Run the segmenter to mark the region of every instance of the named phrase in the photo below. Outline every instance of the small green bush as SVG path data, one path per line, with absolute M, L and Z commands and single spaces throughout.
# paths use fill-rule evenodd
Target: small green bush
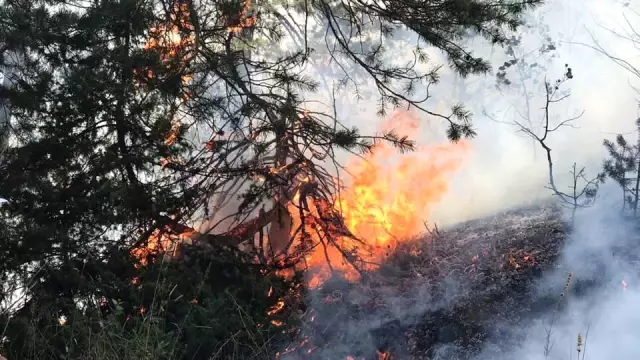
M 53 298 L 49 296 L 34 297 L 9 318 L 2 321 L 5 341 L 1 352 L 10 359 L 56 360 L 87 359 L 101 360 L 120 359 L 270 359 L 296 327 L 295 307 L 299 298 L 299 279 L 286 280 L 271 269 L 253 263 L 247 255 L 239 251 L 219 248 L 206 250 L 196 247 L 185 248 L 181 259 L 168 261 L 157 258 L 148 266 L 132 270 L 112 267 L 127 264 L 116 259 L 105 266 L 98 286 L 86 268 L 64 269 L 75 276 L 67 276 L 69 288 L 82 288 L 78 283 L 94 281 L 95 286 L 84 293 Z M 41 286 L 53 286 L 54 279 L 60 283 L 61 270 L 49 270 L 48 282 Z M 288 305 L 276 314 L 267 314 L 281 300 Z M 64 294 L 65 285 L 61 282 L 60 293 Z

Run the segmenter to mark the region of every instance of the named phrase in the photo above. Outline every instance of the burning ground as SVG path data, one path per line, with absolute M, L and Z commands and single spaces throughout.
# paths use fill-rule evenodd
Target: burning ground
M 435 359 L 468 359 L 476 355 L 489 344 L 504 350 L 521 341 L 528 325 L 526 319 L 548 310 L 557 302 L 558 296 L 539 297 L 533 284 L 543 273 L 553 268 L 566 238 L 566 229 L 559 210 L 549 204 L 504 212 L 490 217 L 469 222 L 441 231 L 435 231 L 399 245 L 385 260 L 379 269 L 369 272 L 357 283 L 347 282 L 336 276 L 308 294 L 308 308 L 305 315 L 304 327 L 300 329 L 300 344 L 289 347 L 279 356 L 283 359 Z M 508 334 L 499 331 L 508 325 Z
M 567 235 L 560 210 L 549 204 L 508 211 L 489 217 L 457 225 L 444 230 L 429 230 L 426 235 L 414 236 L 425 230 L 423 220 L 448 191 L 451 179 L 466 160 L 472 144 L 461 142 L 419 146 L 415 153 L 401 154 L 385 143 L 380 143 L 369 153 L 348 163 L 349 182 L 333 205 L 344 216 L 345 225 L 361 242 L 345 237 L 337 239 L 342 247 L 362 259 L 364 273 L 358 273 L 344 260 L 343 253 L 325 242 L 320 234 L 313 241 L 317 246 L 304 258 L 309 270 L 301 327 L 296 330 L 293 344 L 282 349 L 276 357 L 282 359 L 437 359 L 472 358 L 491 345 L 500 353 L 520 342 L 526 334 L 527 319 L 546 311 L 557 303 L 558 295 L 538 297 L 534 282 L 555 265 Z M 413 112 L 400 111 L 382 123 L 382 128 L 391 128 L 401 134 L 414 134 L 421 124 Z M 284 325 L 282 315 L 298 305 L 298 300 L 282 299 L 268 314 L 276 326 Z M 321 210 L 325 204 L 309 201 L 305 216 L 323 219 Z M 290 214 L 298 214 L 304 198 L 298 190 L 290 205 Z M 294 216 L 292 230 L 300 219 Z M 312 180 L 308 177 L 299 181 L 305 183 Z

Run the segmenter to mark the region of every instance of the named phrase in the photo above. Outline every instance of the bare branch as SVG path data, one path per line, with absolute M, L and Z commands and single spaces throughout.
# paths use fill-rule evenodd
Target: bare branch
M 561 121 L 555 125 L 551 123 L 551 105 L 567 99 L 571 94 L 559 94 L 559 90 L 564 83 L 573 77 L 571 69 L 566 65 L 566 71 L 563 78 L 555 81 L 553 84 L 549 83 L 545 76 L 545 105 L 543 108 L 543 130 L 541 135 L 536 134 L 530 127 L 526 126 L 520 122 L 514 120 L 511 124 L 516 126 L 518 130 L 535 140 L 546 153 L 548 177 L 548 188 L 559 198 L 561 205 L 572 210 L 572 219 L 575 218 L 576 209 L 587 207 L 593 205 L 598 187 L 603 178 L 601 173 L 589 180 L 585 175 L 585 169 L 576 170 L 575 162 L 571 171 L 572 177 L 571 192 L 565 192 L 559 189 L 555 179 L 553 159 L 551 155 L 552 150 L 547 143 L 548 136 L 563 127 L 577 128 L 572 123 L 583 115 L 584 111 L 574 117 Z

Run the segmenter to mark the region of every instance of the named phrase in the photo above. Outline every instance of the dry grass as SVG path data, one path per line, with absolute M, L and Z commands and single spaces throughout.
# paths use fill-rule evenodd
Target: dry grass
M 392 253 L 378 271 L 370 274 L 358 284 L 349 284 L 336 278 L 310 294 L 310 310 L 306 315 L 307 325 L 302 331 L 307 340 L 297 356 L 291 358 L 343 359 L 349 356 L 359 359 L 378 359 L 381 353 L 390 353 L 401 359 L 433 359 L 439 351 L 441 358 L 452 359 L 470 358 L 490 338 L 500 337 L 502 346 L 518 340 L 518 334 L 500 334 L 499 323 L 504 322 L 513 325 L 537 311 L 548 308 L 553 299 L 534 299 L 532 287 L 535 279 L 554 264 L 564 240 L 566 231 L 558 209 L 547 206 L 505 212 L 492 217 L 469 222 L 436 234 L 425 236 L 403 244 Z

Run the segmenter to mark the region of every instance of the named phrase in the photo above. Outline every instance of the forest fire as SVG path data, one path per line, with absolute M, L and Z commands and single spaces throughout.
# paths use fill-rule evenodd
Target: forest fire
M 307 265 L 314 269 L 315 274 L 308 284 L 313 289 L 331 277 L 331 269 L 341 271 L 349 280 L 355 280 L 360 276 L 351 264 L 345 263 L 343 249 L 354 252 L 363 260 L 363 269 L 371 270 L 400 242 L 408 240 L 420 232 L 424 221 L 432 208 L 448 190 L 448 182 L 461 165 L 469 149 L 469 143 L 462 141 L 457 143 L 449 143 L 419 147 L 414 153 L 401 154 L 389 144 L 383 143 L 378 144 L 371 153 L 347 163 L 346 169 L 352 176 L 347 187 L 340 195 L 334 206 L 344 217 L 346 226 L 358 239 L 362 239 L 366 244 L 344 237 L 337 240 L 339 246 L 318 246 L 314 252 L 307 257 Z M 384 122 L 381 130 L 386 131 L 393 129 L 401 135 L 416 133 L 419 128 L 419 119 L 414 113 L 402 111 L 397 113 Z M 294 228 L 298 227 L 300 219 L 293 219 L 298 222 Z M 292 209 L 293 214 L 298 213 Z
M 149 30 L 149 38 L 144 47 L 146 49 L 158 49 L 163 62 L 167 62 L 179 58 L 180 62 L 187 65 L 193 55 L 187 54 L 189 48 L 194 45 L 195 39 L 192 33 L 195 27 L 191 24 L 188 4 L 184 3 L 176 3 L 173 7 L 170 16 L 170 20 L 168 24 L 161 24 Z
M 188 3 L 179 4 L 174 5 L 170 14 L 170 21 L 166 24 L 160 24 L 157 26 L 149 29 L 149 36 L 143 47 L 144 50 L 157 52 L 160 56 L 161 63 L 169 65 L 174 64 L 179 64 L 177 71 L 181 73 L 182 82 L 184 84 L 191 80 L 192 75 L 188 73 L 187 69 L 194 55 L 191 51 L 195 44 L 195 37 L 193 33 L 194 27 L 190 21 Z M 147 70 L 147 77 L 151 79 L 156 77 L 153 71 Z
M 178 249 L 178 244 L 182 243 L 186 241 L 190 241 L 192 233 L 187 231 L 177 235 L 172 234 L 170 231 L 162 231 L 160 229 L 155 230 L 143 246 L 137 247 L 131 250 L 131 254 L 138 259 L 140 267 L 148 264 L 148 258 L 154 256 L 161 254 L 164 254 L 168 256 L 175 256 Z
M 305 265 L 312 275 L 307 284 L 309 288 L 318 288 L 337 270 L 349 280 L 356 281 L 359 277 L 359 270 L 373 270 L 400 242 L 408 240 L 419 233 L 432 208 L 447 192 L 450 179 L 460 167 L 469 149 L 469 143 L 463 141 L 418 147 L 416 152 L 401 154 L 388 143 L 377 143 L 372 152 L 348 162 L 346 168 L 350 176 L 346 187 L 330 202 L 307 201 L 303 188 L 315 181 L 309 173 L 298 179 L 300 183 L 297 192 L 287 206 L 293 222 L 290 235 L 298 243 L 303 243 L 302 235 L 309 236 L 315 245 L 305 256 Z M 177 71 L 182 80 L 182 85 L 187 85 L 193 76 L 188 69 L 193 56 L 194 37 L 187 4 L 174 6 L 170 24 L 160 25 L 150 30 L 150 36 L 143 49 L 159 51 L 161 61 L 169 66 L 179 62 Z M 155 231 L 144 245 L 132 250 L 132 255 L 139 259 L 139 266 L 147 265 L 152 257 L 161 254 L 175 258 L 180 243 L 194 241 L 194 229 L 161 228 Z M 382 123 L 381 131 L 393 130 L 400 136 L 414 134 L 419 130 L 420 120 L 414 112 L 400 111 Z M 318 214 L 334 211 L 342 215 L 345 227 L 356 237 L 338 236 L 330 241 L 323 239 L 322 230 L 330 229 L 331 225 L 316 223 L 324 218 Z M 226 24 L 229 34 L 235 34 L 256 24 L 256 17 L 251 15 L 252 1 L 246 0 L 238 16 L 228 20 Z M 267 312 L 272 326 L 279 327 L 285 323 L 275 317 L 286 308 L 286 301 L 281 299 Z M 178 140 L 181 126 L 180 119 L 174 119 L 170 130 L 165 134 L 164 145 L 173 146 Z M 250 228 L 266 226 L 246 224 L 237 238 L 255 234 Z M 162 169 L 168 169 L 176 160 L 163 158 L 160 165 Z M 288 171 L 288 164 L 277 168 L 269 169 L 269 173 L 276 174 Z M 377 351 L 378 360 L 390 360 L 390 353 Z M 146 70 L 147 80 L 158 79 L 163 71 L 157 74 Z M 215 143 L 211 140 L 204 145 L 208 151 L 215 151 Z M 190 97 L 187 89 L 179 100 L 179 106 Z M 314 216 L 304 222 L 304 211 Z M 297 231 L 303 223 L 306 230 L 301 233 Z M 237 229 L 230 229 L 227 234 L 235 234 Z M 349 257 L 358 261 L 346 261 Z
M 165 75 L 174 76 L 179 76 L 182 89 L 177 101 L 178 107 L 186 102 L 190 97 L 190 91 L 184 87 L 192 80 L 193 75 L 189 68 L 194 56 L 195 38 L 193 25 L 190 19 L 189 4 L 177 2 L 171 9 L 169 16 L 169 20 L 149 29 L 148 37 L 143 46 L 143 50 L 148 53 L 155 53 L 159 54 L 162 67 L 156 70 L 146 69 L 140 72 L 136 71 L 137 79 L 135 83 L 139 84 L 157 80 Z M 165 135 L 164 144 L 171 147 L 178 140 L 178 136 L 182 126 L 179 118 L 173 118 L 170 128 Z M 166 168 L 170 162 L 167 158 L 161 161 L 161 168 Z
M 372 152 L 348 162 L 346 168 L 352 177 L 333 205 L 322 204 L 322 206 L 333 206 L 338 213 L 342 214 L 346 227 L 358 238 L 340 237 L 330 244 L 319 238 L 321 231 L 312 231 L 317 225 L 307 219 L 305 225 L 314 243 L 319 245 L 305 258 L 307 267 L 312 269 L 313 276 L 308 285 L 312 288 L 318 287 L 331 276 L 331 271 L 339 271 L 351 280 L 357 280 L 359 276 L 353 265 L 345 261 L 345 250 L 361 258 L 360 264 L 364 270 L 372 270 L 398 244 L 411 238 L 420 232 L 424 221 L 432 208 L 448 190 L 448 182 L 462 163 L 469 149 L 469 143 L 459 142 L 419 147 L 414 153 L 402 154 L 386 142 L 377 144 Z M 393 129 L 402 135 L 416 132 L 419 128 L 419 118 L 411 112 L 399 112 L 384 122 L 381 128 L 385 131 Z M 136 250 L 136 254 L 163 251 L 175 248 L 174 243 L 192 235 L 188 233 L 178 236 L 153 233 L 146 250 Z M 289 210 L 293 217 L 292 236 L 299 237 L 294 231 L 301 226 L 300 209 L 300 189 L 289 204 Z M 307 201 L 310 213 L 318 214 L 317 202 Z M 300 179 L 301 184 L 313 181 L 310 176 Z
M 326 244 L 319 239 L 313 239 L 315 243 L 323 243 L 306 257 L 307 266 L 315 269 L 316 273 L 309 286 L 316 287 L 330 276 L 330 269 L 342 271 L 350 280 L 359 277 L 352 265 L 345 262 L 345 250 L 358 256 L 363 269 L 370 269 L 402 239 L 408 239 L 419 231 L 432 205 L 446 192 L 448 179 L 460 165 L 469 145 L 465 142 L 422 147 L 412 154 L 398 155 L 397 150 L 384 143 L 378 144 L 371 153 L 347 163 L 347 168 L 352 177 L 347 188 L 334 200 L 334 204 L 322 206 L 332 207 L 343 216 L 347 228 L 359 239 L 365 240 L 366 245 L 347 237 L 336 239 L 336 243 Z M 190 21 L 188 4 L 178 2 L 172 9 L 168 23 L 160 24 L 150 29 L 148 41 L 144 44 L 144 50 L 157 51 L 160 55 L 161 61 L 169 66 L 176 63 L 182 64 L 177 70 L 181 74 L 183 85 L 187 84 L 192 76 L 187 69 L 193 57 L 192 49 L 195 44 L 194 27 Z M 381 130 L 394 130 L 402 135 L 413 133 L 419 128 L 419 119 L 411 112 L 398 112 L 384 123 Z M 236 33 L 255 24 L 257 18 L 252 14 L 252 0 L 245 0 L 238 16 L 226 21 L 229 33 Z M 136 249 L 133 254 L 141 258 L 150 252 L 164 251 L 175 248 L 176 237 L 157 233 L 150 237 L 146 250 Z M 171 128 L 165 136 L 164 143 L 168 146 L 174 145 L 178 138 L 180 129 L 180 119 L 174 119 Z M 294 223 L 292 229 L 298 229 L 301 222 L 298 208 L 293 204 L 303 202 L 298 191 L 289 207 Z M 160 165 L 164 170 L 177 160 L 162 158 Z M 147 70 L 148 79 L 153 79 L 158 75 Z M 301 183 L 314 181 L 308 175 Z M 271 169 L 272 173 L 277 173 L 281 169 Z M 206 147 L 210 150 L 211 144 L 207 142 Z M 304 226 L 314 228 L 313 223 Z
M 624 48 L 603 28 L 600 34 L 570 34 L 592 45 L 572 53 L 562 46 L 567 12 L 594 10 L 581 3 L 484 1 L 310 2 L 240 0 L 212 1 L 171 0 L 44 3 L 8 1 L 3 8 L 0 101 L 0 219 L 3 229 L 2 339 L 0 360 L 23 358 L 113 359 L 126 358 L 352 360 L 512 358 L 524 353 L 564 359 L 567 338 L 578 333 L 577 352 L 584 357 L 589 326 L 598 331 L 589 340 L 590 353 L 635 354 L 630 338 L 640 336 L 632 311 L 640 267 L 638 181 L 625 188 L 627 176 L 640 178 L 640 147 L 631 128 L 635 109 L 627 96 L 605 96 L 618 92 L 621 73 L 599 66 L 601 77 L 574 75 L 568 64 L 590 75 L 589 66 L 634 55 L 604 53 Z M 613 15 L 626 19 L 632 5 L 608 4 L 605 24 L 623 32 Z M 578 88 L 575 104 L 585 110 L 563 104 L 572 87 Z M 515 108 L 538 122 L 523 122 Z M 586 131 L 562 134 L 582 123 Z M 469 110 L 487 109 L 479 118 Z M 606 56 L 584 56 L 593 50 Z M 570 270 L 566 284 L 560 276 Z
M 257 21 L 256 16 L 250 15 L 252 7 L 252 0 L 244 0 L 243 7 L 239 15 L 233 18 L 228 20 L 228 33 L 238 33 L 244 29 L 254 26 Z
M 333 245 L 318 238 L 312 239 L 317 245 L 305 258 L 311 276 L 306 285 L 311 289 L 319 287 L 337 271 L 351 281 L 358 281 L 360 273 L 345 259 L 344 250 L 355 252 L 362 260 L 359 264 L 363 270 L 373 270 L 396 246 L 421 232 L 424 219 L 428 217 L 433 207 L 448 190 L 448 182 L 462 164 L 470 148 L 467 142 L 458 142 L 419 147 L 414 153 L 401 154 L 387 143 L 378 143 L 372 152 L 348 162 L 346 168 L 352 177 L 332 206 L 342 215 L 346 226 L 361 242 L 346 236 L 335 239 Z M 193 240 L 193 233 L 183 229 L 168 229 L 180 235 L 169 235 L 167 231 L 154 233 L 146 246 L 133 250 L 133 255 L 140 259 L 141 266 L 147 264 L 149 255 L 165 254 L 175 256 L 176 245 L 188 239 Z M 398 112 L 383 123 L 382 130 L 394 130 L 401 135 L 415 133 L 419 128 L 419 118 L 411 112 Z M 280 299 L 267 313 L 272 326 L 279 327 L 285 323 L 276 317 L 288 306 L 284 299 Z M 294 204 L 301 204 L 299 189 L 288 207 L 294 222 L 292 229 L 296 229 L 301 223 L 299 207 Z M 308 212 L 318 214 L 316 206 L 325 204 L 308 200 Z M 288 351 L 313 351 L 313 346 L 300 344 Z M 392 356 L 387 352 L 378 352 L 378 358 L 388 360 Z M 313 181 L 311 176 L 300 179 L 302 185 Z M 319 225 L 312 221 L 304 223 L 309 229 Z M 266 296 L 272 296 L 272 289 Z

